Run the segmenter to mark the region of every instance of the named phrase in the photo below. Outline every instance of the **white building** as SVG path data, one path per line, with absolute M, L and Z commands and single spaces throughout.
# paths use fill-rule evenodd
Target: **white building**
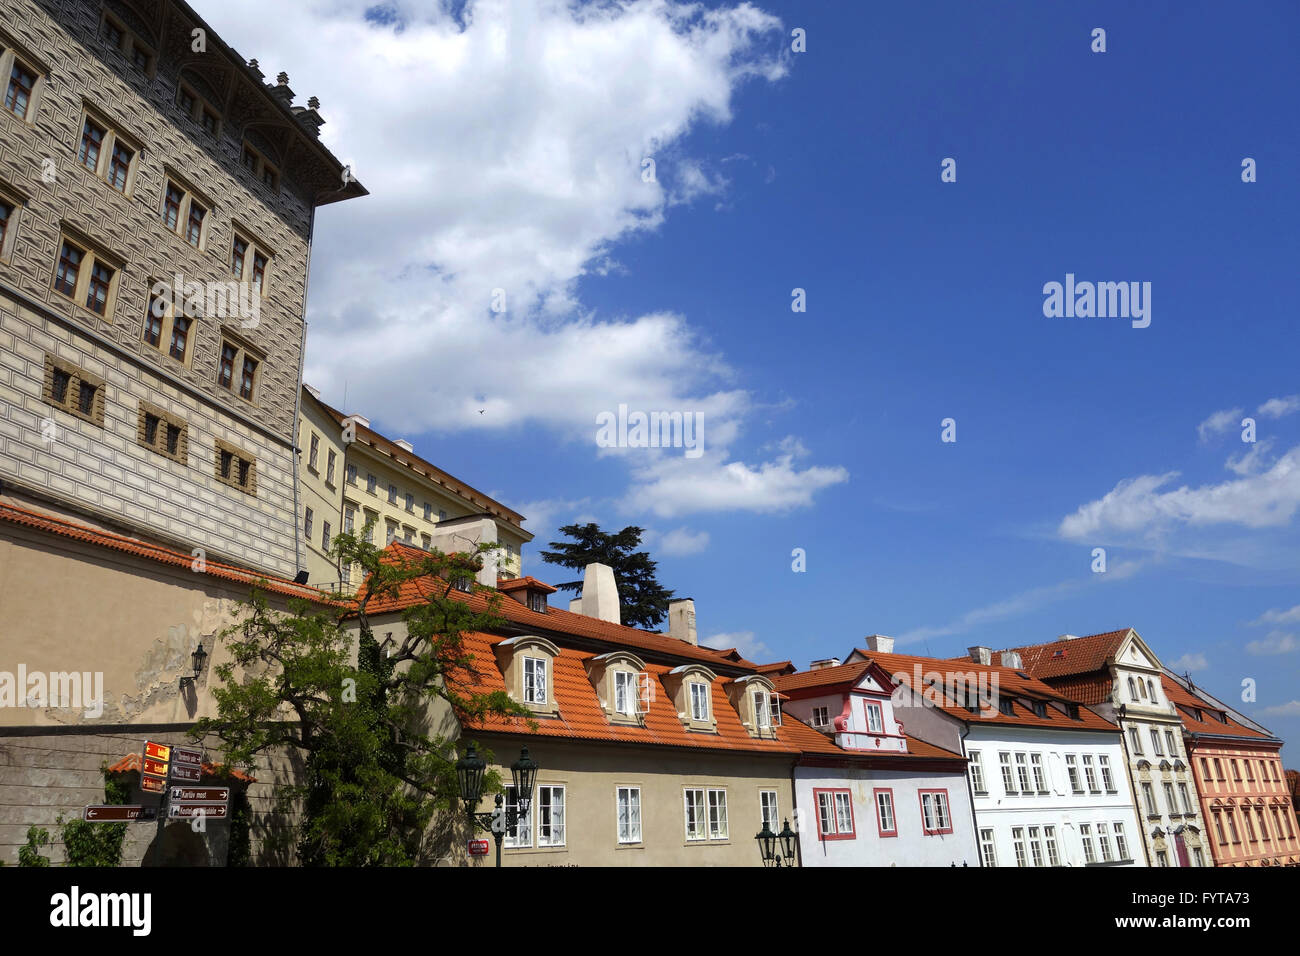
M 962 755 L 907 736 L 893 713 L 893 687 L 887 674 L 872 663 L 835 666 L 835 662 L 819 662 L 815 669 L 799 673 L 768 674 L 785 700 L 783 708 L 788 739 L 803 749 L 794 769 L 794 793 L 803 866 L 979 866 L 979 859 Z
M 890 638 L 871 636 L 867 648 L 856 650 L 847 658 L 849 664 L 875 663 L 896 687 L 894 715 L 906 726 L 908 736 L 968 757 L 968 796 L 975 821 L 981 864 L 987 866 L 1144 866 L 1147 862 L 1118 726 L 1013 667 L 991 666 L 986 648 L 972 648 L 972 660 L 944 660 L 894 654 Z

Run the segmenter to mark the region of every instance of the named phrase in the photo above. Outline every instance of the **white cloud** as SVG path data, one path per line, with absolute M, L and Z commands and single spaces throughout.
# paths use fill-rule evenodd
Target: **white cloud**
M 727 449 L 719 448 L 695 460 L 677 456 L 661 456 L 634 470 L 633 484 L 623 502 L 624 509 L 650 511 L 664 518 L 698 512 L 738 510 L 760 513 L 774 513 L 810 505 L 815 492 L 848 480 L 849 474 L 843 467 L 811 466 L 802 470 L 794 466 L 792 455 L 783 455 L 757 466 L 728 460 Z
M 720 650 L 737 649 L 745 659 L 758 663 L 770 662 L 774 657 L 773 652 L 761 641 L 756 639 L 754 632 L 749 631 L 719 633 L 703 639 L 700 644 L 707 647 Z
M 1270 609 L 1255 621 L 1250 622 L 1254 625 L 1267 624 L 1279 624 L 1300 623 L 1300 604 L 1288 609 Z
M 1235 524 L 1250 528 L 1280 527 L 1289 524 L 1300 505 L 1300 446 L 1290 450 L 1264 472 L 1198 488 L 1182 487 L 1163 491 L 1178 475 L 1177 471 L 1159 475 L 1145 475 L 1121 481 L 1102 498 L 1084 505 L 1061 521 L 1058 531 L 1063 537 L 1075 540 L 1097 539 L 1122 533 L 1156 533 L 1180 525 Z
M 1296 717 L 1300 717 L 1300 700 L 1292 700 L 1284 704 L 1264 708 L 1261 713 L 1267 716 Z
M 1227 469 L 1239 475 L 1245 476 L 1258 474 L 1265 470 L 1271 463 L 1267 457 L 1274 442 L 1270 439 L 1249 444 L 1246 451 L 1236 457 L 1230 456 L 1224 465 Z
M 1300 642 L 1294 635 L 1275 630 L 1269 633 L 1264 639 L 1248 642 L 1245 647 L 1249 654 L 1257 656 L 1286 654 L 1300 649 Z
M 314 248 L 306 377 L 336 403 L 346 387 L 349 405 L 387 430 L 408 434 L 539 425 L 595 449 L 595 415 L 625 402 L 633 409 L 701 410 L 707 415 L 714 448 L 725 449 L 753 411 L 753 397 L 734 386 L 735 372 L 682 315 L 668 311 L 637 315 L 592 314 L 577 299 L 581 278 L 627 271 L 611 253 L 616 243 L 658 230 L 674 205 L 727 191 L 721 159 L 684 154 L 687 135 L 703 126 L 730 123 L 734 96 L 746 82 L 777 82 L 791 62 L 780 21 L 747 2 L 714 8 L 671 0 L 613 0 L 583 5 L 563 0 L 470 0 L 457 20 L 440 5 L 397 5 L 390 25 L 363 22 L 370 0 L 314 0 L 295 6 L 292 28 L 268 28 L 264 0 L 229 0 L 209 11 L 214 27 L 235 47 L 259 58 L 268 75 L 287 68 L 301 96 L 319 95 L 327 122 L 321 138 L 352 167 L 372 195 L 321 210 Z M 750 475 L 749 485 L 780 483 L 788 470 L 775 463 L 733 463 L 735 476 Z M 811 495 L 783 490 L 745 496 L 740 506 L 807 504 Z M 803 489 L 823 487 L 822 471 L 794 475 Z M 642 159 L 656 159 L 656 179 L 642 179 Z M 492 312 L 494 290 L 504 291 L 506 312 Z
M 1237 425 L 1243 412 L 1242 408 L 1236 408 L 1229 410 L 1223 410 L 1215 412 L 1198 425 L 1198 434 L 1202 442 L 1207 441 L 1213 436 L 1224 432 Z
M 1300 410 L 1300 395 L 1289 396 L 1269 399 L 1258 407 L 1257 413 L 1266 417 L 1279 418 Z
M 1209 668 L 1208 660 L 1203 653 L 1195 652 L 1189 652 L 1175 659 L 1166 662 L 1167 666 L 1174 671 L 1181 672 L 1203 671 Z
M 672 556 L 686 556 L 704 551 L 709 546 L 710 538 L 709 533 L 704 531 L 694 532 L 685 527 L 679 527 L 663 535 L 658 546 L 660 552 Z

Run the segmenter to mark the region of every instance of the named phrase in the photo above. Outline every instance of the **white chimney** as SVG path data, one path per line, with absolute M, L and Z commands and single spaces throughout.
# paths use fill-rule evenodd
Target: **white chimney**
M 582 597 L 578 597 L 570 600 L 568 609 L 571 613 L 580 614 L 582 613 Z
M 621 612 L 615 576 L 612 567 L 597 562 L 585 566 L 582 595 L 582 614 L 616 624 L 621 622 Z
M 1057 641 L 1068 641 L 1072 640 L 1079 639 L 1079 635 L 1067 634 L 1058 635 Z
M 409 453 L 413 453 L 413 445 L 408 441 L 404 439 L 396 439 L 393 443 L 404 450 Z
M 894 638 L 877 634 L 873 634 L 865 638 L 867 648 L 872 651 L 885 654 L 892 654 L 894 647 Z
M 1015 651 L 1003 651 L 1001 654 L 1001 666 L 1014 669 L 1022 669 L 1023 665 L 1021 655 Z
M 812 661 L 809 666 L 809 670 L 816 670 L 839 666 L 841 661 L 836 658 L 829 658 Z
M 991 648 L 984 646 L 970 646 L 968 650 L 970 658 L 975 663 L 987 666 L 991 664 Z
M 696 623 L 695 607 L 693 599 L 688 598 L 670 601 L 668 607 L 669 629 L 670 637 L 698 646 Z

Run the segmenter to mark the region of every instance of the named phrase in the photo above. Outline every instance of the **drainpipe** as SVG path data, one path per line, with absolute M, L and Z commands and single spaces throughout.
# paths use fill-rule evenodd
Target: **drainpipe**
M 796 824 L 799 828 L 797 833 L 798 837 L 796 843 L 799 868 L 802 868 L 802 848 L 803 830 L 798 813 L 798 801 L 795 771 L 801 760 L 801 754 L 797 754 L 792 761 L 790 770 L 791 790 L 791 804 Z
M 295 576 L 303 569 L 301 536 L 299 521 L 299 508 L 300 458 L 301 450 L 299 445 L 300 431 L 301 397 L 303 378 L 303 367 L 305 360 L 305 342 L 307 330 L 306 309 L 311 267 L 311 253 L 314 236 L 314 223 L 316 206 L 313 200 L 310 214 L 307 247 L 306 272 L 302 300 L 302 330 L 300 338 L 299 369 L 295 399 L 293 426 L 293 494 L 294 504 L 293 531 L 295 546 Z

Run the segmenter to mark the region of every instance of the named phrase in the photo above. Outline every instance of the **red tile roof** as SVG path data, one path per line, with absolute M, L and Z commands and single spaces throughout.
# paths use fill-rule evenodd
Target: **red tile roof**
M 231 769 L 227 771 L 223 766 L 214 764 L 210 762 L 204 762 L 201 766 L 201 772 L 204 777 L 224 778 L 228 775 L 246 783 L 256 783 L 256 778 L 238 769 Z M 108 767 L 108 771 L 114 773 L 123 773 L 141 770 L 141 753 L 131 753 Z
M 822 668 L 771 677 L 774 684 L 781 692 L 789 694 L 795 691 L 807 689 L 836 687 L 855 683 L 870 666 L 868 662 L 862 661 L 854 663 Z
M 886 654 L 858 648 L 855 653 L 879 664 L 891 677 L 900 675 L 909 686 L 913 685 L 914 668 L 919 667 L 923 681 L 928 672 L 948 673 L 952 672 L 986 674 L 989 682 L 996 674 L 1000 696 L 1013 698 L 1011 715 L 999 712 L 995 717 L 985 717 L 970 712 L 964 705 L 945 693 L 939 706 L 952 717 L 971 724 L 989 724 L 1096 731 L 1119 731 L 1117 726 L 1083 705 L 1078 707 L 1079 719 L 1070 718 L 1064 710 L 1069 700 L 1049 685 L 1035 678 L 1021 678 L 1015 669 L 996 666 L 986 666 L 967 661 L 947 660 L 900 654 Z M 1045 717 L 1039 717 L 1015 697 L 1049 702 Z
M 1229 713 L 1190 692 L 1177 681 L 1162 674 L 1162 685 L 1167 696 L 1174 704 L 1185 729 L 1191 733 L 1261 739 L 1272 739 L 1267 735 L 1240 723 Z M 1227 723 L 1217 720 L 1216 713 L 1226 716 Z M 1200 709 L 1203 718 L 1198 720 L 1193 709 Z
M 140 557 L 160 563 L 193 571 L 194 556 L 126 536 L 82 525 L 63 518 L 28 510 L 9 503 L 0 503 L 0 520 Z M 297 584 L 287 579 L 270 576 L 236 566 L 222 564 L 208 560 L 203 571 L 193 572 L 224 580 L 257 587 L 269 592 L 306 599 L 319 604 L 337 604 L 333 595 L 315 588 Z
M 756 666 L 739 655 L 734 649 L 719 650 L 693 645 L 665 634 L 650 632 L 551 607 L 544 612 L 533 611 L 514 599 L 499 601 L 498 613 L 512 624 L 543 631 L 596 640 L 629 648 L 666 655 L 683 660 L 698 661 L 710 666 L 730 666 L 752 671 Z M 397 597 L 379 596 L 366 608 L 370 616 L 401 611 L 428 599 L 431 581 L 423 578 L 404 581 Z M 395 540 L 385 550 L 385 559 L 419 561 L 428 557 L 428 553 Z M 452 588 L 448 597 L 465 602 L 476 612 L 488 609 L 488 594 L 483 591 L 464 592 Z
M 762 673 L 770 677 L 775 674 L 789 674 L 793 673 L 797 670 L 790 661 L 783 661 L 759 665 L 757 669 L 759 673 Z
M 530 576 L 521 577 L 498 582 L 497 589 L 506 592 L 526 588 L 540 590 L 548 594 L 556 592 L 557 588 Z
M 1086 673 L 1104 669 L 1113 658 L 1132 628 L 1015 648 L 1021 656 L 1024 671 L 1040 679 L 1045 679 Z
M 1069 677 L 1054 678 L 1050 680 L 1050 686 L 1067 698 L 1083 704 L 1095 705 L 1109 702 L 1113 687 L 1113 681 L 1108 671 L 1098 671 Z

